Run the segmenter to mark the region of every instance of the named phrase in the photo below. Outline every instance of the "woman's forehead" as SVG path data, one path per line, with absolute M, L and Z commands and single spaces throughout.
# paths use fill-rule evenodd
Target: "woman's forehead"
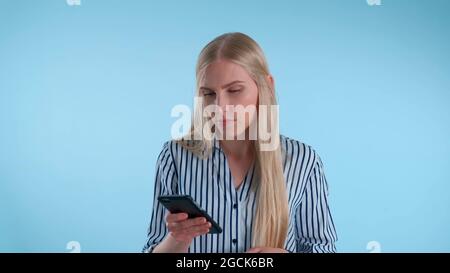
M 202 86 L 210 88 L 221 88 L 225 85 L 235 81 L 246 82 L 252 80 L 246 70 L 241 66 L 237 64 L 230 61 L 224 60 L 219 60 L 213 62 L 205 68 L 204 74 L 200 82 Z

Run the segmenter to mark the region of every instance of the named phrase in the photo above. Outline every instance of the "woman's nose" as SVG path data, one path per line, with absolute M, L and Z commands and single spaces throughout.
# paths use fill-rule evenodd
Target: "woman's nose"
M 227 105 L 231 105 L 227 97 L 223 95 L 217 95 L 216 100 L 216 105 L 221 108 L 222 113 L 225 113 L 227 109 L 226 108 Z

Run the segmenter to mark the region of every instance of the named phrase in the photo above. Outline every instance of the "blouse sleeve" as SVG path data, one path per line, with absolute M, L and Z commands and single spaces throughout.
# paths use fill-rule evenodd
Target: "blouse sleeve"
M 297 214 L 296 225 L 297 232 L 296 247 L 297 252 L 308 252 L 319 253 L 336 252 L 335 244 L 337 237 L 329 206 L 328 193 L 328 184 L 325 176 L 322 162 L 319 156 L 316 154 L 316 160 L 305 186 L 305 191 L 302 199 L 299 205 L 299 210 Z
M 166 209 L 160 204 L 157 198 L 161 195 L 173 194 L 174 187 L 177 183 L 177 175 L 170 148 L 171 146 L 170 142 L 166 142 L 163 146 L 163 148 L 158 157 L 155 170 L 154 190 L 153 199 L 153 206 L 150 223 L 148 228 L 147 237 L 147 241 L 142 251 L 146 253 L 152 252 L 155 247 L 164 239 L 168 232 L 165 222 Z

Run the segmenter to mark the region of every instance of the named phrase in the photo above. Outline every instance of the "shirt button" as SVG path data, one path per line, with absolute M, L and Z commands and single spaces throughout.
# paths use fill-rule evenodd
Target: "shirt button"
M 232 241 L 234 245 L 235 244 L 237 243 L 237 239 L 233 239 Z
M 233 207 L 235 209 L 237 209 L 238 205 L 236 204 L 234 204 Z

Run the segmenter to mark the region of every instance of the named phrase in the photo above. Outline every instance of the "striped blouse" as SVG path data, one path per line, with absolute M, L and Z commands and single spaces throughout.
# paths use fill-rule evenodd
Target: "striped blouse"
M 220 147 L 218 140 L 214 140 L 212 153 L 207 159 L 200 159 L 174 141 L 165 142 L 157 160 L 154 190 L 153 208 L 146 243 L 142 252 L 152 252 L 155 246 L 164 239 L 168 232 L 165 222 L 166 209 L 157 201 L 157 196 L 171 194 L 188 194 L 222 227 L 223 232 L 219 234 L 207 234 L 194 238 L 189 248 L 189 252 L 209 252 L 213 253 L 222 252 L 244 252 L 251 248 L 252 229 L 256 206 L 256 195 L 258 186 L 254 163 L 247 173 L 241 185 L 236 189 L 232 180 L 232 176 L 224 152 Z M 322 162 L 319 156 L 313 148 L 301 142 L 281 135 L 280 140 L 284 173 L 288 194 L 289 216 L 288 234 L 285 243 L 285 249 L 291 252 L 336 252 L 335 243 L 337 237 L 328 202 L 328 187 Z

